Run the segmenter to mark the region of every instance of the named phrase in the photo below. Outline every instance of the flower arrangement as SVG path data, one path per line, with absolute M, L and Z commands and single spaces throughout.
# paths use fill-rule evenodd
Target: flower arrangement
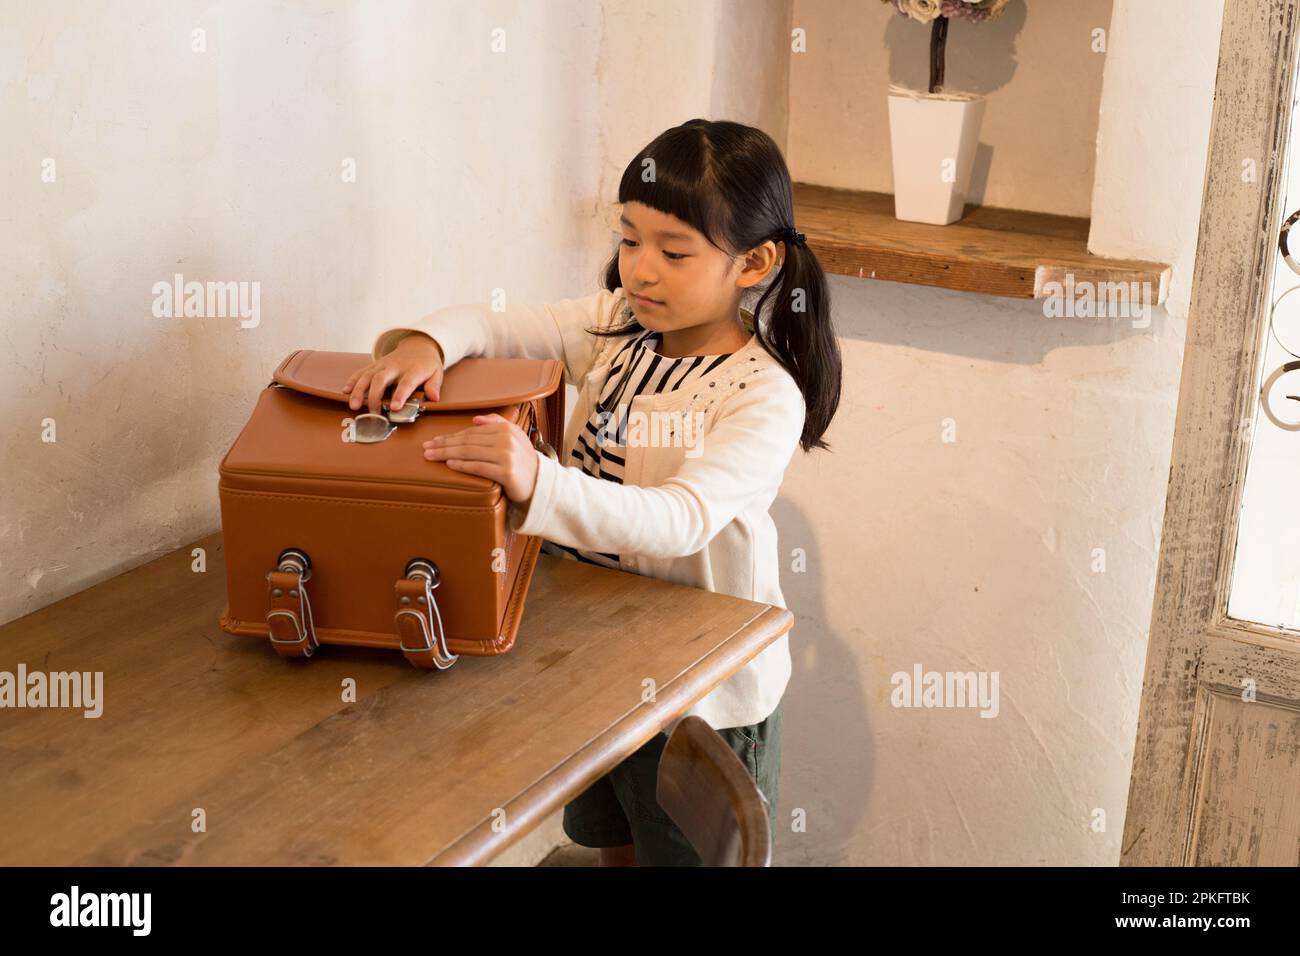
M 929 93 L 939 93 L 942 87 L 944 72 L 944 57 L 948 20 L 954 18 L 964 18 L 978 23 L 1002 14 L 1008 0 L 881 0 L 894 8 L 900 13 L 918 22 L 932 24 L 930 50 L 930 74 Z

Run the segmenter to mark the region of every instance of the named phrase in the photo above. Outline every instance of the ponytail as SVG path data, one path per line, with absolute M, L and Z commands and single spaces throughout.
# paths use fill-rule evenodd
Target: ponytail
M 800 443 L 805 451 L 831 448 L 822 438 L 836 412 L 841 395 L 842 361 L 839 346 L 831 323 L 829 291 L 824 271 L 815 255 L 802 240 L 802 235 L 795 233 L 796 239 L 780 238 L 785 247 L 785 257 L 775 279 L 762 294 L 755 308 L 755 331 L 763 347 L 791 374 L 803 395 L 805 403 L 805 421 Z M 770 302 L 770 313 L 765 327 L 757 318 Z

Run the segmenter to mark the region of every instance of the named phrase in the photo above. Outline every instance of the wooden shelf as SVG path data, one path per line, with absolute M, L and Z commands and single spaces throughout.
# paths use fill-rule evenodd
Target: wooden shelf
M 1067 275 L 1072 274 L 1075 289 L 1083 282 L 1095 283 L 1098 296 L 1105 296 L 1105 283 L 1138 283 L 1137 290 L 1150 305 L 1165 301 L 1170 271 L 1168 264 L 1093 256 L 1086 249 L 1090 220 L 1002 208 L 967 205 L 963 219 L 945 226 L 895 220 L 892 195 L 794 183 L 795 222 L 827 272 L 1017 298 L 1044 298 L 1052 292 L 1045 284 L 1056 281 L 1068 290 Z

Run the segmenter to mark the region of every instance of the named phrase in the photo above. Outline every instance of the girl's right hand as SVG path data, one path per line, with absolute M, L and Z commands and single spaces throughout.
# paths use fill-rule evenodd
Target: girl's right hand
M 414 332 L 400 340 L 392 351 L 353 374 L 343 388 L 344 393 L 350 393 L 349 407 L 356 412 L 366 402 L 371 413 L 381 412 L 384 393 L 391 384 L 396 383 L 390 402 L 392 408 L 400 407 L 422 385 L 427 398 L 437 401 L 444 374 L 443 355 L 440 345 L 431 337 L 421 332 Z

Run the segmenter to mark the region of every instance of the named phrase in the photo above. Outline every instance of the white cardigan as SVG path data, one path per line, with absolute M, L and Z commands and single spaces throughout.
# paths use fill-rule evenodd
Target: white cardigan
M 628 571 L 782 607 L 776 529 L 768 511 L 803 432 L 804 399 L 793 377 L 753 337 L 707 376 L 709 385 L 634 398 L 628 412 L 684 412 L 704 426 L 696 444 L 627 442 L 624 485 L 595 478 L 571 463 L 570 450 L 593 412 L 623 336 L 593 336 L 584 330 L 621 325 L 626 302 L 622 290 L 544 304 L 518 304 L 497 312 L 485 305 L 453 305 L 436 311 L 409 326 L 386 330 L 378 336 L 371 355 L 379 359 L 414 329 L 438 340 L 447 368 L 466 356 L 517 357 L 562 360 L 568 381 L 580 389 L 567 425 L 559 463 L 538 450 L 539 469 L 535 490 L 526 510 L 514 502 L 507 511 L 512 529 L 569 546 L 620 554 L 620 566 Z M 786 633 L 680 716 L 697 714 L 717 730 L 764 721 L 780 702 L 792 669 Z M 753 330 L 753 314 L 742 310 L 747 329 Z

